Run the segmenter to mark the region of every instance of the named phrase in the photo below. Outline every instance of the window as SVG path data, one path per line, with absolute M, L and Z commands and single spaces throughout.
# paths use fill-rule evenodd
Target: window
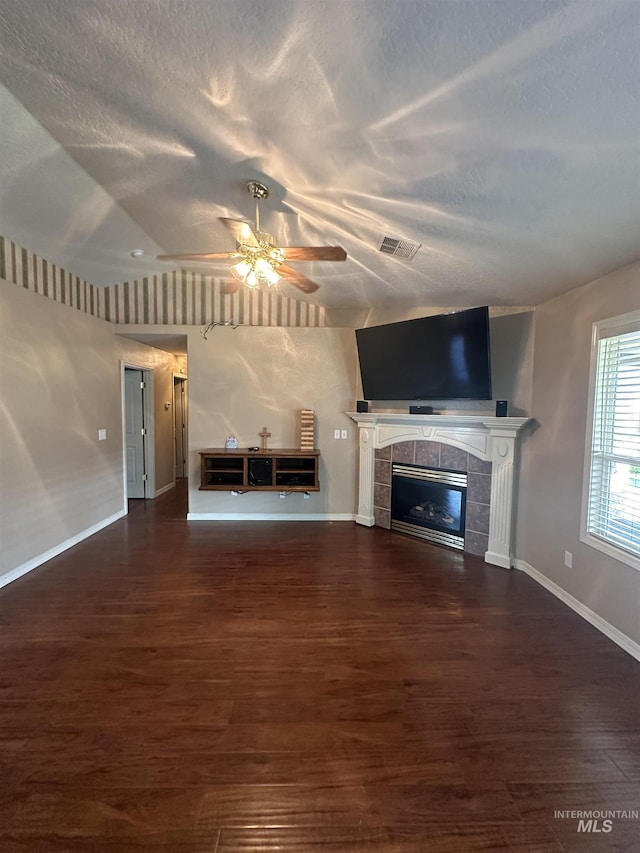
M 582 541 L 640 570 L 640 310 L 632 313 L 594 324 L 591 370 L 590 401 L 586 449 L 585 482 L 581 537 Z

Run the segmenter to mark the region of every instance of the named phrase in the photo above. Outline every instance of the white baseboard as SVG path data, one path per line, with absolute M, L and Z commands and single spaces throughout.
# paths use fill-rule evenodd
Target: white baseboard
M 98 532 L 126 515 L 123 509 L 117 513 L 86 529 L 45 552 L 13 569 L 0 576 L 0 588 L 14 581 L 51 559 Z
M 322 514 L 318 513 L 312 514 L 260 513 L 187 513 L 187 521 L 206 521 L 210 520 L 221 521 L 294 521 L 354 521 L 355 517 L 353 514 L 342 514 L 332 513 Z
M 153 497 L 156 498 L 176 487 L 175 481 L 174 481 L 161 488 L 155 491 Z
M 508 569 L 512 569 L 512 559 L 508 556 L 494 552 L 488 551 L 484 553 L 484 562 L 503 568 Z
M 513 567 L 526 573 L 565 604 L 632 656 L 640 661 L 640 645 L 605 620 L 550 579 L 524 561 L 515 559 Z

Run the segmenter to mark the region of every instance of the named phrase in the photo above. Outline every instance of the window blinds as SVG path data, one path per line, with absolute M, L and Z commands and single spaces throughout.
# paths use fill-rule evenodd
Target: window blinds
M 636 555 L 640 555 L 640 328 L 626 333 L 604 338 L 599 341 L 594 406 L 593 436 L 591 452 L 590 487 L 588 517 L 588 532 Z

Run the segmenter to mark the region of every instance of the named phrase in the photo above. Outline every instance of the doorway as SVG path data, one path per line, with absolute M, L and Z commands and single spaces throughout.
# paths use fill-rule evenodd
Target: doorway
M 128 499 L 143 499 L 154 495 L 153 446 L 153 392 L 153 371 L 131 366 L 123 365 L 123 376 L 122 391 L 123 395 L 124 441 L 125 506 Z
M 186 377 L 174 375 L 173 390 L 174 416 L 174 446 L 175 476 L 176 480 L 187 478 L 187 454 L 188 450 L 187 431 L 187 381 Z

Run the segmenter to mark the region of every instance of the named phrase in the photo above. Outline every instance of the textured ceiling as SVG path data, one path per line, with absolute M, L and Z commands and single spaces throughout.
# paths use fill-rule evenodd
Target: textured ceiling
M 0 81 L 153 241 L 166 252 L 224 251 L 233 247 L 217 216 L 253 217 L 253 203 L 243 186 L 250 177 L 262 178 L 273 192 L 262 208 L 262 225 L 286 245 L 340 244 L 349 252 L 347 263 L 297 266 L 322 286 L 310 299 L 326 306 L 532 305 L 640 258 L 640 63 L 640 2 L 533 0 L 233 0 L 0 0 Z M 383 256 L 376 249 L 381 234 L 410 238 L 423 244 L 412 262 Z M 140 260 L 140 275 L 161 268 L 147 256 Z M 137 241 L 121 245 L 123 259 Z M 211 269 L 224 276 L 225 263 Z

